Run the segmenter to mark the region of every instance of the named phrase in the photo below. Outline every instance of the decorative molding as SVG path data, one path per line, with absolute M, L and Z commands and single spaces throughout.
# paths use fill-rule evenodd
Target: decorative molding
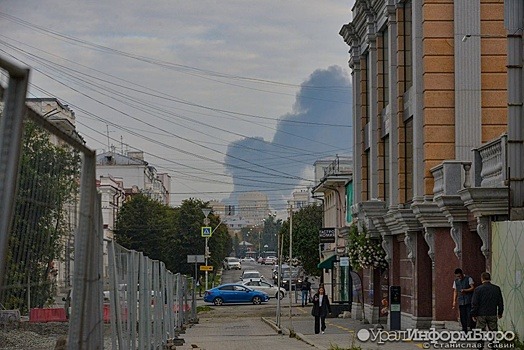
M 383 233 L 382 238 L 382 247 L 384 250 L 386 254 L 385 259 L 389 266 L 391 266 L 393 255 L 393 236 L 391 235 L 384 235 Z
M 480 216 L 482 217 L 477 217 L 477 233 L 480 237 L 482 241 L 483 245 L 481 247 L 481 251 L 484 256 L 489 260 L 491 252 L 491 247 L 489 231 L 490 231 L 490 220 L 488 217 L 484 217 Z
M 412 232 L 405 232 L 404 242 L 407 248 L 408 253 L 407 256 L 410 261 L 414 264 L 416 260 L 416 246 L 415 237 L 416 233 Z
M 430 227 L 425 227 L 425 232 L 424 236 L 425 240 L 429 247 L 428 254 L 432 262 L 432 268 L 436 267 L 435 266 L 435 260 L 434 262 L 435 254 L 435 234 L 436 228 Z
M 460 222 L 458 223 L 451 221 L 451 228 L 450 233 L 451 237 L 455 243 L 454 253 L 459 259 L 461 258 L 462 250 L 462 233 L 461 224 Z

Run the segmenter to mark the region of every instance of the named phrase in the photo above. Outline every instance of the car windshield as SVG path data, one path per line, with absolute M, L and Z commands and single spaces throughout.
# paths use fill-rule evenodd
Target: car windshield
M 239 259 L 235 258 L 231 258 L 230 257 L 229 262 L 239 262 Z
M 247 273 L 243 275 L 243 278 L 249 279 L 250 278 L 258 278 L 261 276 L 257 273 Z
M 297 277 L 299 273 L 298 271 L 294 271 L 290 272 L 291 271 L 287 270 L 282 273 L 283 277 L 288 277 L 288 279 L 291 273 L 291 277 Z

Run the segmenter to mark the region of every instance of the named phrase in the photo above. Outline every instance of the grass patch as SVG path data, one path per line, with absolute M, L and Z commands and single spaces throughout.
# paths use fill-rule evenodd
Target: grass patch
M 206 312 L 208 312 L 214 310 L 213 308 L 207 305 L 200 305 L 202 306 L 197 306 L 197 313 Z

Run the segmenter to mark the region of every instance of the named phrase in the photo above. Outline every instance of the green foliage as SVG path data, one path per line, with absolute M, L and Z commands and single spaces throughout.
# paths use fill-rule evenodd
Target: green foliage
M 118 215 L 116 223 L 115 235 L 118 243 L 129 249 L 140 251 L 151 258 L 163 261 L 168 269 L 175 273 L 181 273 L 189 275 L 194 275 L 194 264 L 187 264 L 187 255 L 204 255 L 205 245 L 205 240 L 201 235 L 201 229 L 205 217 L 201 210 L 208 204 L 198 199 L 188 199 L 183 201 L 180 207 L 172 208 L 151 199 L 143 194 L 137 194 L 130 200 L 125 202 Z M 231 239 L 225 225 L 219 225 L 219 217 L 209 214 L 210 226 L 215 230 L 212 236 L 208 241 L 208 246 L 211 252 L 208 264 L 217 268 L 225 256 L 227 256 L 231 248 Z
M 116 241 L 120 244 L 129 249 L 140 251 L 152 259 L 158 260 L 162 260 L 168 239 L 172 235 L 174 230 L 175 216 L 173 209 L 157 201 L 150 198 L 144 194 L 139 193 L 133 196 L 125 202 L 118 214 L 115 226 L 115 231 Z
M 277 251 L 277 235 L 280 230 L 282 226 L 282 219 L 276 219 L 274 215 L 269 215 L 265 220 L 264 218 L 264 223 L 263 230 L 261 236 L 261 248 L 265 245 L 268 246 L 267 250 L 273 251 Z
M 20 171 L 12 230 L 10 235 L 5 284 L 13 288 L 6 289 L 4 296 L 4 308 L 20 308 L 23 312 L 27 312 L 27 282 L 31 285 L 31 307 L 43 307 L 52 298 L 55 286 L 52 282 L 52 261 L 64 257 L 60 255 L 62 244 L 73 231 L 67 214 L 73 208 L 78 192 L 78 184 L 80 165 L 80 158 L 77 153 L 66 147 L 51 143 L 48 132 L 31 122 L 26 122 L 24 132 L 21 156 Z
M 292 222 L 292 227 L 293 245 L 292 243 L 293 256 L 300 259 L 307 274 L 312 275 L 319 275 L 320 271 L 317 267 L 319 260 L 319 254 L 318 250 L 319 242 L 319 231 L 322 227 L 322 223 L 323 211 L 320 205 L 313 204 L 302 208 L 297 212 L 293 213 Z M 286 255 L 289 251 L 289 232 L 290 222 L 289 219 L 283 223 L 279 233 L 283 239 L 283 254 Z
M 363 233 L 359 233 L 357 227 L 354 223 L 349 229 L 348 242 L 348 253 L 351 264 L 355 269 L 360 268 L 380 268 L 384 269 L 388 267 L 388 265 L 385 259 L 386 254 L 381 245 L 381 239 L 371 239 L 364 228 Z

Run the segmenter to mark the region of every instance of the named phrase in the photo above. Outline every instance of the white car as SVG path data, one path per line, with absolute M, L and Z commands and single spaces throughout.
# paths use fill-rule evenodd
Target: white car
M 260 279 L 251 279 L 240 282 L 246 286 L 250 287 L 252 289 L 261 291 L 265 292 L 272 298 L 277 298 L 283 299 L 286 294 L 286 290 L 280 286 L 280 288 L 265 281 Z
M 226 257 L 223 261 L 223 267 L 225 270 L 229 270 L 234 269 L 241 270 L 241 263 L 239 259 L 234 257 Z
M 247 270 L 243 271 L 240 277 L 240 281 L 256 280 L 263 279 L 265 279 L 264 278 L 259 271 L 255 270 Z
M 243 257 L 245 258 L 241 258 L 240 261 L 243 262 L 255 262 L 255 259 L 251 257 Z
M 264 263 L 266 265 L 273 265 L 277 263 L 277 258 L 274 256 L 269 256 L 265 258 Z

